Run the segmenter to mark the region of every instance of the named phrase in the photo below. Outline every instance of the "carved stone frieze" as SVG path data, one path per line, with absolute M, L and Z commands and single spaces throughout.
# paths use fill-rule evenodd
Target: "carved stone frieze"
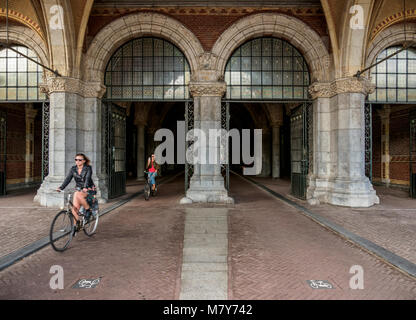
M 194 97 L 199 96 L 218 96 L 222 97 L 226 90 L 226 83 L 224 82 L 192 82 L 189 84 L 189 88 L 190 92 Z
M 345 93 L 361 93 L 365 95 L 373 93 L 375 89 L 375 85 L 366 78 L 347 77 L 347 78 L 338 79 L 330 83 L 314 82 L 309 88 L 309 92 L 313 100 L 319 97 L 328 98 L 332 97 L 338 94 Z
M 54 92 L 64 92 L 75 93 L 80 95 L 86 98 L 102 98 L 105 92 L 106 88 L 101 83 L 97 82 L 86 82 L 79 79 L 66 77 L 46 77 L 46 83 L 40 85 L 41 91 L 49 95 Z

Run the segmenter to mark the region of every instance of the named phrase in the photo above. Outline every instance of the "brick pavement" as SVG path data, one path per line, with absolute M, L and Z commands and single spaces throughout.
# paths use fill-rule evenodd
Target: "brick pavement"
M 265 178 L 254 178 L 254 180 L 298 203 L 315 213 L 341 226 L 345 229 L 371 241 L 380 246 L 416 264 L 416 199 L 411 199 L 406 192 L 382 187 L 375 187 L 380 199 L 380 204 L 369 208 L 350 208 L 340 207 L 324 204 L 313 206 L 290 195 L 290 181 L 286 180 Z
M 298 211 L 251 184 L 232 175 L 231 188 L 237 204 L 228 206 L 228 298 L 233 299 L 416 299 L 416 281 L 404 275 L 377 258 L 360 249 L 307 218 Z M 222 206 L 196 204 L 184 207 L 178 204 L 183 192 L 183 177 L 160 187 L 158 196 L 147 202 L 140 196 L 102 218 L 96 236 L 89 238 L 79 233 L 67 251 L 60 253 L 55 252 L 48 246 L 0 273 L 0 299 L 178 299 L 181 288 L 181 266 L 183 254 L 185 208 L 217 208 Z M 52 291 L 49 287 L 49 268 L 56 264 L 63 266 L 65 274 L 65 289 Z M 361 265 L 364 269 L 364 290 L 349 290 L 349 268 L 353 265 Z M 96 289 L 71 289 L 72 285 L 80 278 L 94 278 L 102 275 L 102 281 Z M 329 280 L 336 288 L 331 290 L 315 290 L 308 287 L 305 280 Z
M 235 208 L 230 210 L 229 240 L 230 246 L 230 281 L 229 298 L 235 299 L 416 299 L 416 280 L 410 278 L 371 255 L 312 221 L 290 206 L 252 185 L 244 184 L 240 177 L 233 177 L 231 182 L 236 203 Z M 349 282 L 352 275 L 349 271 L 352 265 L 361 265 L 364 270 L 364 290 L 353 290 L 349 288 Z M 327 280 L 334 285 L 336 289 L 311 289 L 305 280 Z

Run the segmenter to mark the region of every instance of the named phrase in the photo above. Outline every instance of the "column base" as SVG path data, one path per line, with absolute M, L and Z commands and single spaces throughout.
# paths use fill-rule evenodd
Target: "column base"
M 196 202 L 199 203 L 213 203 L 234 204 L 234 199 L 228 196 L 228 192 L 224 186 L 224 180 L 222 176 L 200 176 L 197 178 L 191 177 L 190 188 L 186 193 L 186 197 L 185 197 L 180 200 L 180 204 L 187 204 Z
M 325 179 L 317 178 L 315 179 L 310 179 L 307 195 L 308 203 L 314 205 L 321 203 L 326 203 L 339 206 L 352 207 L 370 207 L 381 202 L 368 178 L 355 180 L 347 179 Z

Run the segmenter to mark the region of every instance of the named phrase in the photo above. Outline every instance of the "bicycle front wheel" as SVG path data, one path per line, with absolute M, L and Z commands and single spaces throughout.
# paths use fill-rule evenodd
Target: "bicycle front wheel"
M 99 217 L 99 213 L 97 211 L 96 214 L 91 213 L 91 214 L 88 221 L 85 225 L 83 231 L 84 229 L 84 233 L 88 236 L 92 236 L 95 232 L 98 224 Z
M 71 214 L 65 210 L 61 210 L 55 217 L 51 225 L 50 232 L 50 242 L 54 250 L 59 251 L 64 251 L 69 245 L 72 239 L 73 235 L 73 218 Z
M 145 200 L 149 200 L 150 194 L 150 188 L 149 184 L 146 184 L 144 188 L 144 196 Z

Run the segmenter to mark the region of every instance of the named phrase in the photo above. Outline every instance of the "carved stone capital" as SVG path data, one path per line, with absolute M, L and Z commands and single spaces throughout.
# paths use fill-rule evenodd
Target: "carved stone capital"
M 373 93 L 375 89 L 375 85 L 371 83 L 371 81 L 366 78 L 347 77 L 347 78 L 337 79 L 330 83 L 314 82 L 309 88 L 309 92 L 313 100 L 320 97 L 325 98 L 329 98 L 342 93 L 361 93 L 365 95 Z
M 46 83 L 40 85 L 41 91 L 49 95 L 55 92 L 64 92 L 75 93 L 80 95 L 86 98 L 102 98 L 105 92 L 106 88 L 101 83 L 95 82 L 86 82 L 79 79 L 66 77 L 46 77 Z
M 189 88 L 190 92 L 194 97 L 199 96 L 217 96 L 222 97 L 224 94 L 226 90 L 226 83 L 224 82 L 192 82 L 189 84 Z

